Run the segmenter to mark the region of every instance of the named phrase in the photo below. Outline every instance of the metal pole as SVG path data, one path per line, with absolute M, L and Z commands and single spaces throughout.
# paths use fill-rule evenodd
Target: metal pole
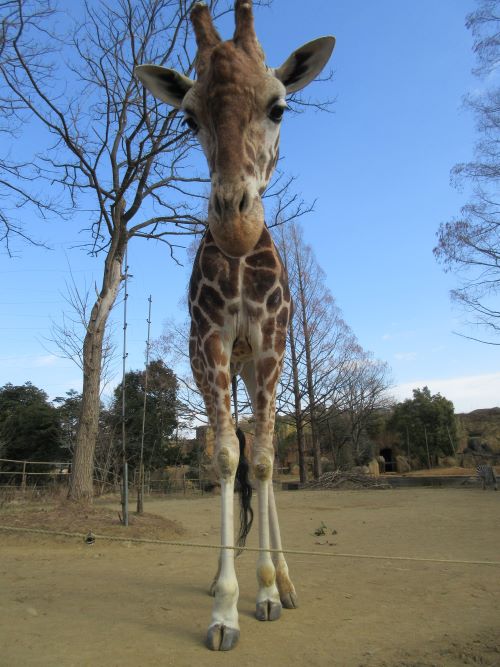
M 431 469 L 431 463 L 429 451 L 428 440 L 427 436 L 427 432 L 425 424 L 424 425 L 424 431 L 425 439 L 427 454 L 428 465 L 428 469 Z
M 150 294 L 148 301 L 148 315 L 147 322 L 148 326 L 147 330 L 146 353 L 145 368 L 144 391 L 143 411 L 142 420 L 141 441 L 139 470 L 139 477 L 137 493 L 137 513 L 142 515 L 143 511 L 144 481 L 144 465 L 143 461 L 144 455 L 144 442 L 145 430 L 146 408 L 148 384 L 148 371 L 149 361 L 150 341 L 151 309 L 152 299 Z
M 236 374 L 232 378 L 232 391 L 233 395 L 234 415 L 234 419 L 235 427 L 238 428 L 238 418 L 239 420 L 238 411 L 238 401 L 237 397 L 238 383 L 238 378 Z
M 123 464 L 123 476 L 122 499 L 122 508 L 123 512 L 122 517 L 122 522 L 124 526 L 128 526 L 128 502 L 129 498 L 128 487 L 128 462 L 125 460 Z
M 126 427 L 125 422 L 126 408 L 126 404 L 125 400 L 126 396 L 125 384 L 126 366 L 126 360 L 127 356 L 126 347 L 127 317 L 127 306 L 128 294 L 127 290 L 128 274 L 128 250 L 126 250 L 125 257 L 124 298 L 123 323 L 123 345 L 122 368 L 122 413 L 121 417 L 122 423 L 122 452 L 123 474 L 122 499 L 122 523 L 125 527 L 129 525 L 128 514 L 128 468 L 126 454 Z
M 23 461 L 23 466 L 22 477 L 21 488 L 23 495 L 25 494 L 27 485 L 26 466 L 27 461 Z

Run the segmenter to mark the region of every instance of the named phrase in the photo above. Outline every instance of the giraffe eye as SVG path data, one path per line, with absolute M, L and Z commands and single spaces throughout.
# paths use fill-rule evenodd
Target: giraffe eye
M 199 127 L 196 121 L 192 115 L 186 115 L 182 121 L 182 125 L 186 126 L 192 133 L 196 135 L 199 130 Z
M 271 120 L 275 123 L 280 123 L 282 119 L 284 113 L 287 108 L 286 104 L 280 103 L 276 103 L 271 107 L 268 115 Z

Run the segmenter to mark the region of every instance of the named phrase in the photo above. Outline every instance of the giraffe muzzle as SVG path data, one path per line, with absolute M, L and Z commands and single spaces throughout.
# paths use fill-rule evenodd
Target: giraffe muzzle
M 249 211 L 252 201 L 249 193 L 245 189 L 242 191 L 237 193 L 236 196 L 229 196 L 229 197 L 216 193 L 215 192 L 213 197 L 214 209 L 218 217 L 222 219 L 227 216 L 234 216 L 235 214 L 244 215 Z
M 225 254 L 235 257 L 241 257 L 253 249 L 260 237 L 264 224 L 264 216 L 262 202 L 259 193 L 252 193 L 248 187 L 229 188 L 220 187 L 212 189 L 211 204 L 209 208 L 209 217 L 208 221 L 210 229 L 218 246 Z

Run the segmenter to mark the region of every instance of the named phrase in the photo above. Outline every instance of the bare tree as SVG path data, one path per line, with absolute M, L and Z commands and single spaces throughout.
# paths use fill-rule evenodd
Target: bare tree
M 471 199 L 461 208 L 460 216 L 440 226 L 438 233 L 438 243 L 434 251 L 436 257 L 449 270 L 456 270 L 461 280 L 461 285 L 452 291 L 452 298 L 472 315 L 472 324 L 486 331 L 486 340 L 481 336 L 481 342 L 497 345 L 500 332 L 500 309 L 497 302 L 500 288 L 500 89 L 497 76 L 488 76 L 497 72 L 500 61 L 500 0 L 477 0 L 477 9 L 466 17 L 466 25 L 473 35 L 477 66 L 473 73 L 485 80 L 485 89 L 466 96 L 464 105 L 474 113 L 478 137 L 473 160 L 455 165 L 451 172 L 453 182 L 460 187 L 468 185 L 472 188 Z M 475 336 L 465 336 L 477 340 Z
M 202 397 L 195 383 L 190 369 L 188 352 L 189 344 L 189 323 L 187 319 L 180 322 L 170 320 L 165 324 L 163 332 L 159 338 L 153 341 L 152 348 L 154 354 L 175 370 L 178 383 L 177 402 L 177 411 L 179 423 L 181 427 L 193 428 L 197 425 L 207 425 L 208 421 L 205 414 L 205 408 Z
M 297 433 L 301 481 L 306 481 L 305 448 L 304 438 L 305 428 L 309 428 L 312 440 L 313 470 L 315 478 L 321 476 L 321 444 L 319 436 L 319 425 L 328 416 L 331 405 L 335 404 L 350 371 L 352 358 L 359 355 L 361 350 L 351 330 L 343 319 L 333 297 L 325 284 L 325 276 L 318 264 L 311 248 L 304 242 L 301 230 L 297 224 L 292 224 L 285 228 L 280 228 L 277 233 L 279 248 L 288 271 L 294 306 L 287 351 L 277 404 L 280 412 L 292 413 Z
M 42 220 L 53 214 L 64 215 L 56 199 L 50 191 L 40 189 L 37 184 L 38 170 L 29 158 L 24 159 L 13 152 L 14 143 L 23 133 L 23 129 L 30 117 L 29 107 L 20 99 L 10 95 L 7 88 L 1 87 L 0 92 L 0 192 L 0 242 L 10 257 L 13 253 L 13 240 L 21 240 L 37 245 L 44 245 L 27 231 L 22 218 L 33 217 Z M 50 57 L 51 49 L 39 39 L 43 34 L 42 25 L 54 17 L 55 13 L 51 0 L 25 0 L 21 18 L 18 0 L 0 0 L 0 68 L 2 72 L 12 68 L 16 60 L 14 44 L 26 37 L 25 61 L 39 79 L 43 79 L 50 71 L 50 65 L 44 62 L 44 58 Z
M 32 60 L 33 26 L 27 22 L 25 3 L 19 0 L 15 8 L 19 29 L 10 46 L 10 57 L 2 63 L 1 72 L 13 112 L 17 105 L 27 109 L 52 139 L 54 145 L 34 161 L 40 178 L 59 186 L 68 197 L 68 207 L 90 207 L 87 247 L 92 254 L 103 253 L 105 257 L 102 283 L 90 312 L 83 348 L 83 400 L 74 461 L 70 498 L 90 500 L 92 496 L 92 465 L 98 426 L 101 365 L 106 324 L 123 278 L 122 267 L 126 246 L 132 237 L 152 239 L 165 243 L 173 256 L 176 245 L 175 238 L 191 234 L 202 226 L 204 176 L 195 174 L 187 176 L 184 171 L 186 157 L 193 149 L 193 140 L 175 111 L 159 106 L 134 78 L 134 66 L 146 62 L 170 63 L 188 73 L 193 67 L 187 46 L 188 30 L 187 16 L 192 3 L 181 0 L 120 0 L 112 4 L 86 4 L 82 23 L 72 26 L 71 35 L 58 43 L 58 48 L 64 49 L 65 57 L 45 66 L 45 76 L 38 77 L 38 62 Z M 36 28 L 43 33 L 43 22 Z
M 362 351 L 358 356 L 352 359 L 350 370 L 346 375 L 346 379 L 343 383 L 338 397 L 338 401 L 333 412 L 344 415 L 348 426 L 347 433 L 354 460 L 359 465 L 364 464 L 372 457 L 373 453 L 367 440 L 367 431 L 374 415 L 379 410 L 389 407 L 390 401 L 387 392 L 389 385 L 389 369 L 386 363 L 373 359 L 371 355 Z
M 92 291 L 90 287 L 79 288 L 70 267 L 70 280 L 66 282 L 65 289 L 62 295 L 67 305 L 67 311 L 62 313 L 62 318 L 59 322 L 51 321 L 50 336 L 45 340 L 48 344 L 48 349 L 51 353 L 55 350 L 56 356 L 71 360 L 83 371 L 84 367 L 83 348 L 86 333 L 89 327 L 92 307 Z M 113 333 L 108 326 L 104 334 L 100 374 L 101 380 L 100 385 L 101 393 L 112 379 L 114 374 L 113 364 L 116 358 L 116 346 L 113 340 Z

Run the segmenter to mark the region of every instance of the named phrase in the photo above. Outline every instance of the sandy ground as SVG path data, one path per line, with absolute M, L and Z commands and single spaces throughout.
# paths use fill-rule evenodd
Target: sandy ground
M 293 555 L 287 560 L 300 598 L 300 609 L 284 611 L 280 621 L 263 623 L 254 619 L 255 577 L 255 554 L 245 553 L 237 562 L 239 580 L 241 637 L 238 647 L 230 653 L 212 653 L 203 646 L 212 602 L 206 591 L 215 569 L 217 552 L 176 547 L 98 542 L 90 547 L 73 540 L 31 537 L 0 532 L 0 663 L 1 667 L 36 666 L 58 667 L 81 666 L 220 666 L 291 665 L 357 667 L 446 667 L 466 665 L 500 666 L 500 566 L 303 556 Z M 447 559 L 500 561 L 500 493 L 475 489 L 419 489 L 339 491 L 312 490 L 277 493 L 285 546 L 323 553 L 349 553 Z M 183 525 L 185 540 L 218 543 L 218 497 L 198 498 L 171 498 L 147 502 L 145 509 Z M 13 522 L 12 508 L 4 507 L 0 512 L 0 523 Z M 319 538 L 313 532 L 324 522 L 327 533 Z M 256 531 L 252 531 L 248 546 L 256 546 Z

